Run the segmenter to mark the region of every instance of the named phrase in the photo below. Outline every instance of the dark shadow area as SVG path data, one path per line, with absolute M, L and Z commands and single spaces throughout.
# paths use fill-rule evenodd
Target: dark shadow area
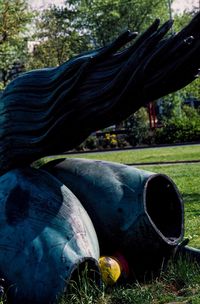
M 190 204 L 188 203 L 196 204 L 200 205 L 200 193 L 197 193 L 193 192 L 195 193 L 188 193 L 190 194 L 186 193 L 183 193 L 183 197 L 185 205 L 186 204 Z
M 86 258 L 82 260 L 84 261 L 79 262 L 81 263 L 77 265 L 76 266 L 71 275 L 70 280 L 70 281 L 74 281 L 78 282 L 79 280 L 84 278 L 84 277 L 97 283 L 97 286 L 100 282 L 100 273 L 98 263 L 97 261 L 93 259 Z
M 146 210 L 150 218 L 157 228 L 165 238 L 167 238 L 171 240 L 176 239 L 180 237 L 182 232 L 183 216 L 182 200 L 175 187 L 172 183 L 168 178 L 164 176 L 159 175 L 152 178 L 148 181 L 146 192 Z
M 74 268 L 70 277 L 71 278 L 66 278 L 66 287 L 64 292 L 61 296 L 56 303 L 93 303 L 92 299 L 97 299 L 102 294 L 103 290 L 103 285 L 101 281 L 100 271 L 99 269 L 98 262 L 91 258 L 84 258 L 79 260 L 74 264 Z
M 182 201 L 179 194 L 176 189 L 172 182 L 166 177 L 161 175 L 156 176 L 151 178 L 148 182 L 146 190 L 146 211 L 153 223 L 160 232 L 164 237 L 170 240 L 176 239 L 180 237 L 182 233 L 183 223 L 183 210 Z

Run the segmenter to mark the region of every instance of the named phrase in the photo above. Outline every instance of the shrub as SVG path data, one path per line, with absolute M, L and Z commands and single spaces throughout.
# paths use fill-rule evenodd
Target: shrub
M 184 106 L 182 112 L 180 116 L 174 116 L 170 119 L 165 121 L 163 127 L 160 128 L 155 131 L 155 141 L 157 144 L 170 143 L 191 142 L 200 140 L 200 115 L 198 111 L 193 108 L 187 107 L 189 106 Z
M 84 145 L 86 149 L 93 150 L 97 148 L 98 144 L 98 142 L 96 136 L 91 135 L 91 136 L 88 137 L 85 141 Z
M 125 122 L 126 127 L 128 131 L 128 135 L 127 139 L 130 144 L 130 145 L 134 146 L 140 144 L 146 143 L 147 140 L 149 135 L 149 124 L 147 110 L 144 108 L 142 108 L 128 118 Z

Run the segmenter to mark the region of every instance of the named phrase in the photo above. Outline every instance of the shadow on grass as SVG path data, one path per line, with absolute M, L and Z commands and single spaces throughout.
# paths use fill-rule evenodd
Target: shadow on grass
M 183 196 L 184 203 L 187 205 L 187 204 L 196 205 L 199 209 L 200 203 L 200 193 L 195 193 L 195 192 L 193 193 L 184 193 Z

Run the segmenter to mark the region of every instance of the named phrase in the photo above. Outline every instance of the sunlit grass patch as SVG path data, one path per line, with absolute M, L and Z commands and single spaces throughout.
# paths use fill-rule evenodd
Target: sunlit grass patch
M 54 156 L 49 158 L 47 157 L 40 160 L 35 163 L 37 166 L 41 164 L 45 163 L 53 159 L 62 158 L 76 158 L 76 157 L 80 158 L 95 159 L 108 161 L 112 161 L 125 164 L 156 162 L 180 161 L 180 160 L 185 161 L 200 160 L 200 145 L 190 145 L 186 146 L 178 146 L 168 147 L 154 148 L 136 149 L 116 151 L 95 153 L 86 153 L 70 154 Z

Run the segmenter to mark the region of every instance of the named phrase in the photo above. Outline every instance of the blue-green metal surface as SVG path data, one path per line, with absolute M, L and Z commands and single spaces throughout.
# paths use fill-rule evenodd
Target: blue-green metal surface
M 60 180 L 77 196 L 87 211 L 94 225 L 100 244 L 101 254 L 111 254 L 118 249 L 127 255 L 140 269 L 147 269 L 153 267 L 153 260 L 158 263 L 172 250 L 176 247 L 183 237 L 183 204 L 179 193 L 175 185 L 167 176 L 146 171 L 115 163 L 80 159 L 66 159 L 63 161 L 54 161 L 49 163 L 43 167 Z
M 72 273 L 76 269 L 80 263 L 87 261 L 93 265 L 94 270 L 98 271 L 99 246 L 96 234 L 91 220 L 79 201 L 69 189 L 49 173 L 31 168 L 13 170 L 0 177 L 0 183 L 1 187 L 0 196 L 0 267 L 1 275 L 7 283 L 12 304 L 32 303 L 37 304 L 45 304 L 54 303 L 59 296 L 64 290 L 68 283 Z

